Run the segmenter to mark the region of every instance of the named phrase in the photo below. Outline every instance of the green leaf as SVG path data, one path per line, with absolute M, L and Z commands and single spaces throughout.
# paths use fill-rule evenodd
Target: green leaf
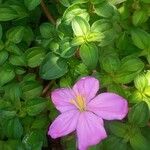
M 133 149 L 136 150 L 149 150 L 150 145 L 149 142 L 150 141 L 146 141 L 148 140 L 140 133 L 136 133 L 135 136 L 130 139 L 130 143 Z
M 62 58 L 69 58 L 73 56 L 75 54 L 77 47 L 72 46 L 68 38 L 64 38 L 59 44 L 59 46 L 60 44 L 59 49 L 55 50 L 55 53 L 59 54 Z
M 87 10 L 79 7 L 79 5 L 72 5 L 67 9 L 66 10 L 63 15 L 63 20 L 66 24 L 70 24 L 70 23 L 76 16 L 80 16 L 81 17 L 87 21 L 89 21 L 89 15 Z
M 143 30 L 139 28 L 135 28 L 131 30 L 131 33 L 132 39 L 134 43 L 138 48 L 142 49 L 146 49 L 150 48 L 150 42 L 149 44 L 150 38 L 150 34 Z
M 74 46 L 78 46 L 83 44 L 84 42 L 85 44 L 85 38 L 82 36 L 78 36 L 80 37 L 74 37 L 72 41 L 71 40 L 71 45 Z
M 0 15 L 1 13 L 0 17 L 0 21 L 9 21 L 17 18 L 18 16 L 17 12 L 10 7 L 9 6 L 1 5 L 0 8 Z
M 114 77 L 115 82 L 118 83 L 125 83 L 123 84 L 131 82 L 139 73 L 143 70 L 144 66 L 143 62 L 138 58 L 129 56 L 126 57 L 121 60 L 121 65 L 117 72 L 116 73 Z
M 128 115 L 128 119 L 130 123 L 137 125 L 137 126 L 142 127 L 146 126 L 148 122 L 150 117 L 148 105 L 143 101 L 139 103 L 132 107 L 132 108 Z
M 25 6 L 29 9 L 27 10 L 32 10 L 36 8 L 41 2 L 41 0 L 24 0 L 24 2 Z
M 43 137 L 44 139 L 43 135 L 44 135 L 42 131 L 40 130 L 35 131 L 37 130 L 33 131 L 31 131 L 25 135 L 22 142 L 25 144 L 27 150 L 28 149 L 41 150 L 42 149 L 43 141 Z
M 148 0 L 139 0 L 144 3 L 148 3 L 149 5 L 150 1 Z
M 13 68 L 11 68 L 13 67 L 7 64 L 1 67 L 0 68 L 0 78 L 1 76 L 0 81 L 0 86 L 2 86 L 10 81 L 15 77 L 15 73 Z
M 82 18 L 78 16 L 74 18 L 72 22 L 72 28 L 74 32 L 75 35 L 78 36 L 86 36 L 90 31 L 90 26 L 88 22 Z
M 9 84 L 8 84 L 4 87 L 5 93 L 4 97 L 7 99 L 11 100 L 12 104 L 15 106 L 16 110 L 19 110 L 21 107 L 20 96 L 21 98 L 22 93 L 20 85 L 16 83 L 11 83 Z
M 9 58 L 10 65 L 11 64 L 15 66 L 26 66 L 27 62 L 26 63 L 26 59 L 24 55 L 19 56 L 17 55 L 11 55 Z
M 22 55 L 24 53 L 22 51 L 16 44 L 12 43 L 8 43 L 8 45 L 6 45 L 6 50 L 11 53 L 18 55 Z
M 109 122 L 109 126 L 110 130 L 115 136 L 122 137 L 122 138 L 126 135 L 128 127 L 125 123 L 122 123 L 120 122 L 115 121 L 110 123 Z
M 1 65 L 7 60 L 8 56 L 9 55 L 7 51 L 3 50 L 4 51 L 0 51 L 0 65 Z
M 38 82 L 34 81 L 27 81 L 21 84 L 22 91 L 23 93 L 22 94 L 22 98 L 25 100 L 32 99 L 41 95 L 42 89 L 42 87 Z
M 1 40 L 3 32 L 2 31 L 2 27 L 0 23 L 0 40 Z
M 48 115 L 47 117 L 44 113 L 44 115 L 37 116 L 33 123 L 32 122 L 32 127 L 30 128 L 35 129 L 43 129 L 47 128 L 48 122 L 49 124 L 49 120 Z
M 20 150 L 25 150 L 25 148 L 21 141 L 19 140 L 10 140 L 12 139 L 8 140 L 8 141 L 4 143 L 9 146 L 10 146 L 10 149 L 13 150 L 11 149 Z M 8 149 L 7 148 L 7 150 L 8 150 Z
M 33 47 L 28 49 L 27 49 L 25 53 L 27 61 L 29 67 L 33 68 L 39 66 L 44 58 L 46 53 L 45 51 L 46 50 L 41 47 Z
M 88 34 L 86 38 L 87 42 L 101 42 L 103 40 L 104 36 L 102 33 L 96 32 L 92 32 Z
M 141 25 L 141 24 L 146 22 L 148 19 L 149 18 L 148 13 L 146 10 L 142 9 L 140 10 L 136 10 L 133 14 L 132 21 L 135 26 Z
M 134 80 L 135 87 L 141 92 L 143 92 L 146 86 L 147 88 L 148 84 L 148 81 L 145 74 L 143 73 L 144 74 L 139 74 Z
M 14 27 L 8 30 L 6 36 L 8 40 L 16 44 L 21 42 L 23 37 L 24 31 L 24 27 L 22 26 L 16 26 L 18 27 Z
M 23 133 L 23 128 L 18 118 L 17 117 L 9 120 L 6 120 L 3 125 L 6 136 L 12 138 L 21 138 L 21 137 Z
M 99 59 L 101 66 L 105 71 L 109 73 L 113 73 L 117 71 L 121 64 L 121 63 L 118 56 L 114 51 L 115 50 L 109 51 L 108 51 L 104 49 L 104 51 L 102 51 L 100 56 Z
M 33 116 L 35 116 L 39 114 L 46 109 L 47 105 L 47 103 L 46 99 L 39 97 L 37 98 L 32 99 L 28 101 L 27 100 L 26 106 L 26 110 L 28 114 L 28 115 Z
M 91 69 L 95 69 L 98 61 L 98 49 L 95 44 L 85 44 L 81 45 L 80 49 L 79 53 L 80 51 L 80 56 L 84 64 Z
M 95 13 L 100 16 L 105 18 L 109 18 L 113 16 L 115 12 L 114 7 L 114 6 L 107 2 L 105 2 L 95 5 Z
M 102 146 L 104 146 L 104 150 L 112 150 L 116 149 L 117 146 L 117 150 L 127 150 L 127 143 L 125 142 L 120 138 L 118 138 L 114 136 L 110 136 L 104 141 L 104 145 Z
M 49 23 L 44 23 L 40 25 L 40 32 L 43 38 L 50 39 L 48 38 L 53 38 L 54 37 L 54 33 L 55 35 L 57 31 L 53 25 Z
M 0 114 L 1 118 L 0 119 L 7 119 L 5 118 L 9 119 L 14 118 L 17 114 L 17 112 L 15 111 L 10 111 L 4 110 L 0 110 Z
M 64 74 L 68 72 L 68 66 L 66 60 L 63 59 L 50 52 L 50 53 L 47 54 L 42 63 L 40 67 L 40 76 L 44 79 L 50 80 L 51 79 L 55 79 L 60 77 L 64 75 Z
M 92 25 L 91 27 L 91 31 L 94 32 L 100 32 L 100 33 L 108 30 L 112 28 L 112 23 L 107 19 L 102 19 L 95 21 Z

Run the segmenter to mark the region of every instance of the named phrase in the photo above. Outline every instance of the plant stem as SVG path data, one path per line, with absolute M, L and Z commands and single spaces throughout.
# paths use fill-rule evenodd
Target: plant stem
M 56 23 L 50 12 L 47 7 L 45 3 L 44 4 L 44 0 L 41 0 L 41 6 L 46 16 L 50 22 L 54 25 L 56 24 Z

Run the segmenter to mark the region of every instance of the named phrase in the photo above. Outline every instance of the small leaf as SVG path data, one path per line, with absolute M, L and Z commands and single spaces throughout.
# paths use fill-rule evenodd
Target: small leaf
M 22 26 L 16 26 L 18 27 L 14 27 L 8 30 L 6 36 L 8 40 L 12 42 L 17 44 L 21 42 L 23 37 L 24 31 L 24 27 Z
M 116 121 L 109 123 L 109 127 L 112 133 L 115 135 L 119 137 L 123 137 L 122 138 L 126 135 L 128 127 L 126 124 L 119 122 Z
M 78 36 L 86 36 L 90 31 L 90 26 L 87 21 L 82 18 L 78 16 L 74 18 L 72 22 L 72 28 L 74 32 L 75 35 Z
M 28 66 L 32 68 L 39 66 L 43 60 L 45 56 L 45 49 L 44 49 L 41 47 L 34 47 L 27 49 L 25 53 L 27 60 Z
M 25 144 L 27 150 L 28 149 L 41 150 L 42 148 L 44 136 L 44 133 L 40 130 L 34 130 L 36 131 L 31 131 L 27 133 L 26 134 L 24 137 L 22 142 Z
M 146 126 L 148 122 L 150 117 L 148 105 L 143 101 L 139 103 L 132 107 L 132 108 L 128 115 L 128 119 L 130 123 L 137 125 L 137 126 L 142 127 Z
M 26 110 L 28 114 L 28 115 L 32 116 L 36 116 L 37 115 L 46 109 L 47 105 L 47 103 L 46 99 L 38 97 L 39 98 L 30 99 L 32 100 L 27 101 L 26 106 Z
M 80 48 L 80 56 L 84 64 L 86 65 L 91 69 L 95 69 L 98 61 L 98 47 L 97 49 L 96 45 L 92 44 L 83 44 Z
M 140 10 L 136 10 L 133 14 L 132 21 L 135 26 L 136 26 L 140 25 L 148 20 L 149 16 L 148 17 L 148 12 L 146 10 L 142 9 Z
M 143 30 L 138 28 L 135 28 L 131 30 L 131 33 L 132 39 L 134 43 L 138 48 L 143 49 L 148 49 L 150 46 L 150 42 L 149 44 L 150 38 L 150 34 Z
M 18 16 L 17 12 L 11 8 L 12 7 L 6 6 L 1 4 L 0 9 L 0 21 L 9 21 L 17 18 Z
M 2 31 L 2 27 L 0 23 L 0 40 L 1 40 L 3 32 Z
M 113 16 L 115 11 L 114 10 L 113 4 L 112 6 L 111 4 L 107 2 L 104 2 L 96 5 L 95 6 L 95 13 L 100 16 L 102 17 L 109 18 Z
M 55 79 L 60 77 L 64 75 L 64 74 L 68 72 L 68 66 L 66 60 L 63 59 L 50 52 L 50 53 L 47 54 L 42 63 L 40 67 L 40 76 L 44 79 L 50 80 L 51 79 Z
M 22 95 L 22 99 L 26 100 L 34 98 L 40 96 L 42 91 L 42 87 L 38 82 L 34 81 L 27 81 L 21 84 L 22 92 L 23 92 Z
M 107 19 L 102 19 L 95 21 L 92 25 L 91 27 L 91 31 L 94 32 L 100 32 L 100 33 L 108 30 L 112 28 L 112 23 Z
M 109 136 L 104 142 L 104 146 L 103 144 L 104 150 L 112 150 L 116 149 L 117 146 L 117 150 L 127 150 L 127 143 L 122 140 L 122 138 L 120 138 L 113 136 Z
M 6 120 L 3 125 L 6 136 L 12 138 L 21 138 L 21 137 L 23 133 L 23 128 L 18 118 L 17 117 L 9 120 Z
M 87 9 L 80 8 L 79 5 L 71 5 L 70 7 L 66 9 L 63 15 L 63 20 L 66 24 L 70 24 L 73 19 L 77 16 L 81 17 L 87 21 L 89 21 L 89 15 Z M 81 0 L 80 1 L 81 3 Z
M 144 90 L 148 85 L 148 81 L 144 73 L 142 74 L 140 74 L 135 78 L 134 83 L 136 88 L 141 92 L 145 91 Z
M 0 51 L 0 65 L 1 65 L 7 60 L 8 56 L 9 55 L 7 51 Z
M 130 143 L 133 149 L 136 150 L 149 150 L 150 145 L 149 142 L 150 141 L 146 141 L 148 140 L 140 133 L 136 133 L 135 136 L 130 139 Z
M 36 8 L 41 2 L 41 0 L 24 0 L 24 3 L 26 7 L 30 10 L 32 10 Z
M 1 67 L 0 68 L 0 86 L 2 86 L 10 81 L 15 77 L 15 73 L 13 68 L 11 67 L 13 66 L 11 66 L 7 64 Z
M 15 66 L 26 66 L 27 62 L 26 63 L 26 59 L 24 55 L 19 56 L 17 55 L 11 55 L 9 58 L 10 65 L 11 64 Z
M 56 31 L 57 32 L 55 28 L 52 24 L 48 23 L 44 23 L 40 25 L 40 32 L 43 38 L 50 39 L 48 38 L 53 38 L 54 36 L 55 33 L 56 35 Z

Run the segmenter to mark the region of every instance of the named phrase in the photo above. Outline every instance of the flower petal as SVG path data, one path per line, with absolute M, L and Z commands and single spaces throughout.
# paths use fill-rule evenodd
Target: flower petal
M 79 116 L 80 113 L 76 110 L 70 110 L 72 111 L 68 111 L 64 113 L 63 113 L 56 118 L 49 128 L 48 135 L 50 135 L 53 139 L 54 137 L 54 139 L 59 137 L 64 136 L 70 133 L 76 129 L 77 123 Z
M 99 82 L 96 78 L 92 77 L 85 77 L 83 78 L 82 78 L 78 81 L 77 82 L 73 87 L 73 91 L 74 91 L 76 95 L 81 95 L 85 97 L 88 103 L 93 97 L 94 97 L 99 89 Z
M 116 119 L 120 120 L 124 118 L 126 115 L 128 111 L 128 105 L 126 100 L 122 97 L 116 94 L 112 93 L 103 93 L 99 95 L 89 102 L 88 107 L 87 105 L 88 109 L 87 107 L 88 110 L 93 112 L 102 118 L 108 120 L 112 120 Z
M 82 113 L 81 113 L 78 121 L 77 128 L 78 145 L 79 150 L 87 150 L 88 146 L 96 145 L 98 143 L 103 139 L 107 137 L 106 132 L 103 126 L 103 121 L 102 119 L 91 112 L 84 112 Z
M 71 103 L 70 102 L 73 98 L 74 100 L 74 94 L 72 90 L 73 89 L 65 88 L 60 88 L 62 89 L 57 89 L 52 92 L 51 96 L 52 100 L 56 107 L 60 112 L 64 112 L 70 110 L 76 109 L 76 107 Z

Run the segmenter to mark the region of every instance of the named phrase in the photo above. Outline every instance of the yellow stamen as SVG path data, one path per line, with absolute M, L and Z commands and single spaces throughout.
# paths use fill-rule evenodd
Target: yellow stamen
M 84 97 L 80 95 L 79 95 L 74 99 L 76 100 L 72 99 L 71 102 L 71 103 L 75 105 L 80 111 L 85 111 L 86 106 Z

